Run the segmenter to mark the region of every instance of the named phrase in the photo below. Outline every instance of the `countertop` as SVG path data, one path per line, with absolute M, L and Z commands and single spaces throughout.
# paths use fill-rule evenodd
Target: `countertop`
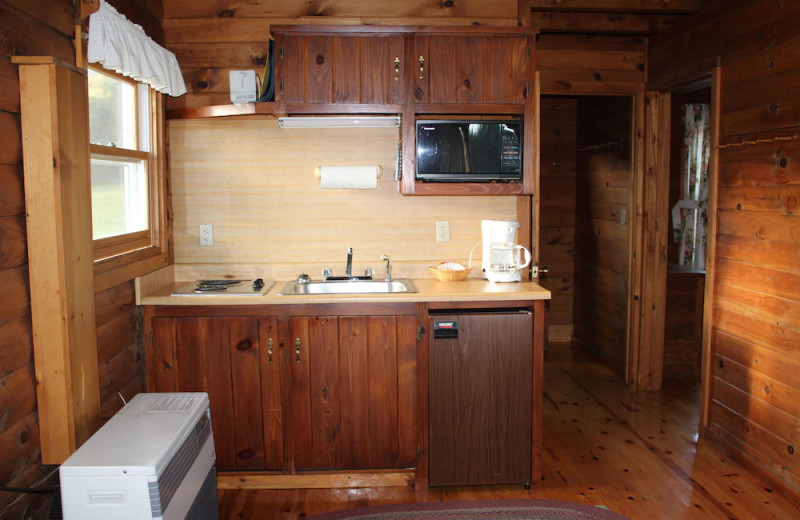
M 366 302 L 371 303 L 428 302 L 511 301 L 551 299 L 550 291 L 533 282 L 507 283 L 491 283 L 481 279 L 474 279 L 458 282 L 441 282 L 434 279 L 412 279 L 419 291 L 415 293 L 371 294 L 303 295 L 282 296 L 278 294 L 288 281 L 276 281 L 264 296 L 222 296 L 174 297 L 169 294 L 188 283 L 184 281 L 165 284 L 155 289 L 137 294 L 137 302 L 143 305 L 269 305 Z

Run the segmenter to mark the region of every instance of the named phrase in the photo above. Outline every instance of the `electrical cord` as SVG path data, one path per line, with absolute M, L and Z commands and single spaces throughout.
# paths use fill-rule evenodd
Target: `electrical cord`
M 14 487 L 0 486 L 0 491 L 3 492 L 26 493 L 31 494 L 44 494 L 53 493 L 59 489 L 59 487 L 45 488 L 32 488 Z

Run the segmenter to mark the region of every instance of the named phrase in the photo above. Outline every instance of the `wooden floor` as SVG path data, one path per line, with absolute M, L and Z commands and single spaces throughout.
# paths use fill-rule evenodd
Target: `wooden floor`
M 406 488 L 329 489 L 261 491 L 223 491 L 219 493 L 221 520 L 299 519 L 330 510 L 380 503 L 507 498 L 548 498 L 605 506 L 634 520 L 721 519 L 759 520 L 772 519 L 800 519 L 800 509 L 743 468 L 725 457 L 704 441 L 696 442 L 699 385 L 678 381 L 666 381 L 662 392 L 633 394 L 615 376 L 585 355 L 572 352 L 570 345 L 551 345 L 545 368 L 544 423 L 544 479 L 528 492 L 522 486 L 447 488 L 419 492 Z

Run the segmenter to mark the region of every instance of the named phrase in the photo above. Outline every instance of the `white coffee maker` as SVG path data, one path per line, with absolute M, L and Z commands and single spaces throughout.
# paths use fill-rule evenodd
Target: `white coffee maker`
M 518 282 L 522 280 L 521 270 L 528 266 L 531 260 L 531 253 L 524 247 L 516 243 L 516 234 L 520 223 L 516 221 L 503 221 L 481 220 L 482 234 L 482 263 L 483 277 L 492 282 Z

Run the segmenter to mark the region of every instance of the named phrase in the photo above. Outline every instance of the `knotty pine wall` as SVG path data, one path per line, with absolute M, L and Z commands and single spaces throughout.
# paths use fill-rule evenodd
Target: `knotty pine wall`
M 459 261 L 466 265 L 471 247 L 480 240 L 480 219 L 516 219 L 516 197 L 403 197 L 392 177 L 400 129 L 280 129 L 274 119 L 218 119 L 214 120 L 176 120 L 169 122 L 170 162 L 173 195 L 175 262 L 180 277 L 180 264 L 209 264 L 207 273 L 244 275 L 248 265 L 257 265 L 254 274 L 280 280 L 292 279 L 303 271 L 317 278 L 324 266 L 343 272 L 347 247 L 354 248 L 354 270 L 372 266 L 380 276 L 383 272 L 382 253 L 392 256 L 395 277 L 430 276 L 426 268 L 441 261 Z M 385 170 L 376 190 L 322 189 L 313 172 L 319 165 L 379 165 Z M 214 247 L 199 247 L 198 225 L 213 224 Z M 435 221 L 450 221 L 451 242 L 435 243 Z M 476 259 L 480 258 L 480 248 L 476 248 Z
M 643 92 L 646 78 L 645 39 L 633 36 L 579 35 L 542 34 L 537 38 L 536 51 L 536 67 L 540 74 L 540 89 L 543 94 L 630 94 Z
M 167 47 L 175 53 L 181 66 L 189 94 L 169 100 L 168 109 L 229 103 L 229 71 L 251 69 L 263 74 L 271 25 L 290 24 L 461 25 L 517 26 L 517 0 L 496 0 L 489 2 L 478 0 L 462 0 L 450 3 L 437 0 L 386 0 L 378 2 L 365 2 L 361 0 L 332 0 L 324 2 L 300 2 L 292 0 L 282 0 L 266 2 L 237 2 L 233 0 L 224 0 L 216 2 L 199 2 L 195 0 L 164 0 L 164 28 Z
M 575 264 L 576 181 L 577 115 L 578 100 L 574 97 L 545 96 L 541 100 L 541 155 L 540 164 L 541 174 L 540 249 L 540 265 L 548 267 L 549 273 L 538 282 L 552 292 L 547 316 L 549 341 L 570 341 L 573 333 L 573 311 Z
M 726 452 L 760 470 L 793 496 L 800 497 L 800 466 L 797 459 L 800 396 L 800 270 L 800 143 L 797 139 L 800 92 L 795 87 L 800 76 L 800 37 L 794 29 L 800 22 L 800 3 L 759 0 L 712 3 L 705 12 L 654 40 L 649 50 L 653 88 L 666 88 L 709 71 L 721 57 L 721 103 L 717 250 L 708 267 L 714 294 L 709 421 L 705 435 L 715 440 Z
M 50 486 L 57 482 L 56 467 L 41 465 L 32 346 L 22 158 L 22 132 L 20 122 L 19 80 L 15 65 L 10 64 L 10 57 L 16 55 L 37 55 L 54 56 L 68 63 L 75 64 L 73 6 L 61 0 L 0 0 L 0 144 L 0 295 L 0 484 L 17 487 Z M 102 415 L 108 417 L 120 407 L 118 391 L 128 398 L 145 389 L 140 331 L 141 314 L 134 304 L 133 286 L 131 281 L 96 295 Z M 47 517 L 47 496 L 0 493 L 0 518 L 23 518 L 25 514 Z M 109 0 L 111 4 L 148 30 L 157 39 L 160 22 L 149 13 L 160 11 L 160 0 Z
M 576 194 L 575 296 L 574 311 L 575 337 L 606 359 L 612 369 L 622 376 L 625 372 L 628 292 L 630 203 L 629 198 L 631 175 L 631 118 L 632 102 L 629 96 L 613 97 L 583 97 L 578 100 Z

